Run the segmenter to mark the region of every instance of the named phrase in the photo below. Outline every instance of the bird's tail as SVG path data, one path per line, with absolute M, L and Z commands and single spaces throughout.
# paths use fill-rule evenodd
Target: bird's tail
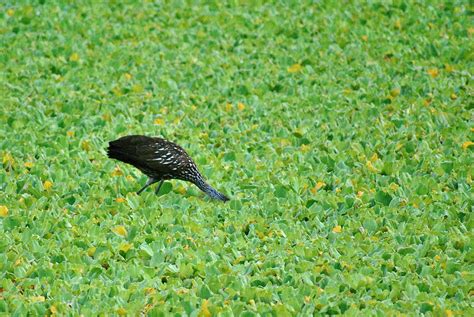
M 225 202 L 229 200 L 230 199 L 223 194 L 219 192 L 212 187 L 203 180 L 201 179 L 195 183 L 198 188 L 199 188 L 208 195 L 212 198 L 215 199 Z

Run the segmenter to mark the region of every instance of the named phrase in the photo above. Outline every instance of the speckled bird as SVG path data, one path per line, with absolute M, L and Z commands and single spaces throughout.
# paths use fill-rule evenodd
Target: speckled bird
M 157 137 L 150 137 L 138 135 L 129 135 L 110 142 L 107 151 L 108 157 L 114 159 L 130 164 L 137 168 L 148 176 L 147 183 L 136 193 L 139 194 L 152 184 L 159 182 L 156 193 L 158 193 L 164 181 L 164 180 L 177 179 L 191 182 L 204 192 L 211 197 L 225 202 L 230 199 L 217 191 L 205 182 L 195 163 L 182 147 L 170 141 Z

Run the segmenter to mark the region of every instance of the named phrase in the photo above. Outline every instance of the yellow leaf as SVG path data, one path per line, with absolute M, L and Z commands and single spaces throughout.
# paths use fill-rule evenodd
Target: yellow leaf
M 129 251 L 133 246 L 133 244 L 125 242 L 120 245 L 119 250 L 125 252 L 125 253 Z
M 368 36 L 366 35 L 364 35 L 360 38 L 365 42 L 369 41 L 368 40 Z
M 201 30 L 199 30 L 196 34 L 197 37 L 199 38 L 203 38 L 207 36 L 205 32 Z
M 43 302 L 45 301 L 45 297 L 43 296 L 34 296 L 32 297 L 31 298 L 31 302 L 35 303 L 36 302 Z
M 342 227 L 340 225 L 338 225 L 336 226 L 332 229 L 333 234 L 334 233 L 341 233 L 342 231 Z
M 164 123 L 164 120 L 161 118 L 157 118 L 154 120 L 154 124 L 161 125 L 165 124 Z
M 145 294 L 150 295 L 156 293 L 156 292 L 155 288 L 150 287 L 146 287 L 145 289 L 144 287 Z
M 326 186 L 326 183 L 322 182 L 323 181 L 318 181 L 314 188 L 311 189 L 311 192 L 314 194 L 320 189 L 325 186 Z
M 108 113 L 106 113 L 102 115 L 102 119 L 105 121 L 110 122 L 111 120 L 111 115 Z
M 87 140 L 85 140 L 81 142 L 81 148 L 86 151 L 90 151 L 91 147 L 90 146 L 90 142 Z
M 303 144 L 300 148 L 302 152 L 306 152 L 309 151 L 310 147 L 309 145 Z
M 10 153 L 4 153 L 2 159 L 3 164 L 9 163 L 7 164 L 11 165 L 14 165 L 14 159 Z
M 119 166 L 116 166 L 113 171 L 112 174 L 112 176 L 122 176 L 123 174 L 123 173 L 120 168 Z
M 189 293 L 189 289 L 183 288 L 179 288 L 181 289 L 176 290 L 176 293 L 180 295 L 184 294 L 188 294 Z M 187 247 L 187 245 L 184 246 Z
M 197 108 L 194 104 L 193 106 L 192 104 L 191 109 L 193 111 L 197 110 Z
M 182 186 L 180 186 L 176 189 L 178 192 L 178 193 L 182 194 L 182 195 L 186 193 L 186 188 Z
M 390 91 L 390 95 L 394 98 L 395 98 L 400 95 L 401 90 L 399 89 L 401 88 L 395 88 Z
M 373 162 L 374 162 L 378 160 L 378 157 L 377 153 L 375 153 L 371 156 L 370 161 Z
M 446 64 L 445 67 L 446 72 L 450 73 L 454 71 L 454 67 L 452 65 Z
M 92 257 L 95 253 L 96 251 L 96 247 L 90 247 L 87 251 L 88 256 Z
M 238 108 L 241 112 L 242 111 L 245 109 L 245 105 L 243 103 L 239 102 L 238 104 Z
M 8 206 L 0 205 L 0 217 L 5 217 L 7 216 L 9 211 L 7 207 Z
M 180 123 L 180 118 L 175 118 L 177 119 L 174 119 L 173 123 L 176 125 Z
M 357 193 L 357 197 L 359 197 L 359 198 L 363 196 L 364 194 L 364 192 L 362 191 L 358 191 Z
M 474 127 L 469 129 L 471 130 L 469 131 L 474 132 Z
M 53 305 L 51 305 L 49 309 L 50 309 L 51 314 L 57 314 L 57 312 L 58 312 L 56 307 Z
M 232 109 L 232 104 L 230 103 L 226 103 L 225 110 L 226 112 L 230 112 Z
M 233 265 L 234 265 L 238 264 L 244 260 L 245 260 L 245 257 L 244 256 L 240 256 L 238 257 L 233 261 Z
M 287 71 L 290 73 L 296 73 L 301 71 L 302 70 L 302 66 L 298 63 L 294 64 L 292 66 L 288 67 Z
M 118 308 L 120 309 L 117 309 L 117 314 L 121 316 L 123 316 L 127 315 L 127 313 L 126 309 L 122 308 Z
M 286 146 L 290 144 L 290 141 L 287 139 L 284 138 L 280 139 L 280 144 L 282 147 Z
M 303 136 L 305 134 L 303 130 L 304 129 L 299 128 L 295 128 L 293 133 L 296 135 L 298 135 Z
M 113 92 L 115 96 L 119 96 L 119 97 L 123 95 L 123 94 L 122 90 L 118 87 L 114 87 L 112 90 L 112 92 Z
M 467 141 L 462 144 L 462 148 L 465 150 L 471 146 L 473 146 L 474 144 L 474 142 L 470 141 Z
M 401 28 L 401 23 L 400 19 L 397 19 L 394 24 L 395 28 L 396 28 L 400 30 Z
M 9 17 L 12 17 L 14 15 L 15 11 L 14 10 L 10 8 L 10 10 L 9 8 L 6 12 Z
M 46 190 L 50 190 L 52 188 L 53 184 L 51 181 L 47 180 L 43 183 L 43 185 L 44 189 Z
M 131 90 L 135 93 L 139 93 L 143 92 L 144 88 L 140 85 L 138 84 L 136 84 L 132 86 Z
M 200 312 L 198 314 L 199 317 L 208 317 L 212 316 L 208 308 L 209 301 L 207 300 L 203 300 Z
M 132 75 L 129 73 L 125 73 L 124 76 L 127 80 L 131 80 L 132 79 Z
M 117 197 L 116 200 L 116 202 L 121 203 L 125 202 L 125 199 L 122 197 Z
M 142 312 L 144 315 L 148 316 L 148 314 L 147 314 L 149 310 L 151 310 L 155 305 L 152 303 L 148 303 L 150 304 L 146 304 Z
M 71 62 L 75 62 L 79 61 L 80 58 L 78 54 L 77 53 L 73 53 L 69 58 L 69 59 Z
M 23 9 L 24 15 L 31 17 L 32 16 L 34 11 L 33 7 L 34 6 L 28 5 Z
M 68 137 L 73 137 L 74 135 L 74 131 L 67 131 L 67 133 L 66 133 Z
M 118 226 L 112 229 L 112 231 L 118 235 L 122 236 L 126 236 L 128 233 L 125 227 L 121 225 L 119 226 Z
M 367 161 L 366 164 L 366 166 L 369 170 L 370 171 L 374 173 L 378 173 L 378 170 L 373 166 L 371 161 Z
M 318 181 L 315 187 L 316 189 L 317 190 L 318 190 L 326 185 L 327 184 L 321 181 Z
M 454 93 L 453 92 L 450 96 L 450 98 L 453 100 L 455 100 L 459 97 Z
M 31 162 L 26 162 L 25 161 L 24 166 L 28 168 L 32 168 L 34 164 Z
M 445 311 L 446 317 L 453 317 L 454 315 L 453 311 L 448 309 L 446 310 Z
M 436 78 L 439 74 L 439 72 L 437 68 L 432 68 L 434 69 L 428 69 L 427 72 L 431 77 Z

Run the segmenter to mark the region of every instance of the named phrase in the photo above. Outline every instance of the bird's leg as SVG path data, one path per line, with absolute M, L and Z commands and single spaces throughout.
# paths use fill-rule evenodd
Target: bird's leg
M 148 179 L 144 187 L 141 188 L 137 193 L 137 195 L 140 195 L 142 191 L 146 189 L 149 186 L 154 183 L 158 181 L 159 180 L 157 180 L 153 178 L 148 178 Z
M 158 195 L 160 189 L 164 181 L 165 180 L 161 180 L 156 190 L 155 189 L 155 194 Z

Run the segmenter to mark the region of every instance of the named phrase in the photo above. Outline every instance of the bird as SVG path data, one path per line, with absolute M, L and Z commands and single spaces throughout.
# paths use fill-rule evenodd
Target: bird
M 118 160 L 132 165 L 148 176 L 147 183 L 136 193 L 139 195 L 148 187 L 154 183 L 160 182 L 155 192 L 157 195 L 162 185 L 165 180 L 175 179 L 187 181 L 192 183 L 212 198 L 225 202 L 229 200 L 229 198 L 216 190 L 207 183 L 199 171 L 194 161 L 182 147 L 175 143 L 159 137 L 152 137 L 141 135 L 129 135 L 110 142 L 107 150 L 107 154 L 109 158 Z

